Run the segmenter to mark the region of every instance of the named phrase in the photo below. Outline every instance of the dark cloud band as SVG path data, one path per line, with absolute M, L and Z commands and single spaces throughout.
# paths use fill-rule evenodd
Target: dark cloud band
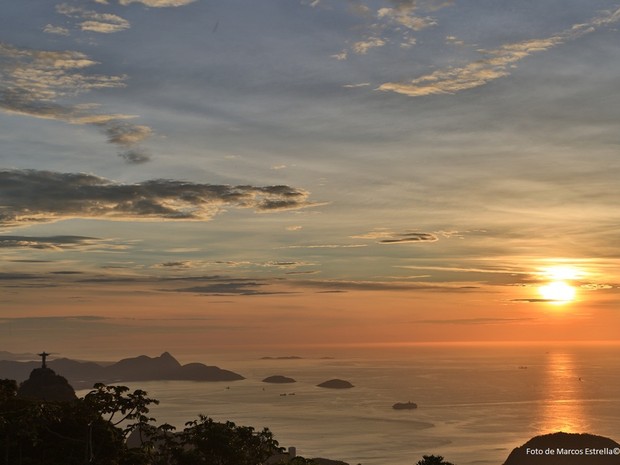
M 69 218 L 102 218 L 126 220 L 156 219 L 161 220 L 209 220 L 223 208 L 232 207 L 253 209 L 258 212 L 266 212 L 303 208 L 311 205 L 308 201 L 308 192 L 287 185 L 257 187 L 248 185 L 238 186 L 204 184 L 161 179 L 132 184 L 120 184 L 107 179 L 84 173 L 65 173 L 31 170 L 1 170 L 0 175 L 0 226 L 17 226 L 27 224 L 56 221 Z

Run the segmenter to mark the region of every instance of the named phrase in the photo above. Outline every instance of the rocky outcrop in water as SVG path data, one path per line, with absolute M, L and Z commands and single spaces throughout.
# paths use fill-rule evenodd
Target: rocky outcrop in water
M 262 380 L 262 382 L 269 383 L 281 384 L 294 383 L 296 382 L 296 380 L 292 378 L 280 375 L 274 375 L 266 378 Z
M 355 386 L 348 381 L 339 379 L 332 379 L 327 381 L 326 381 L 317 385 L 319 387 L 335 389 L 345 389 L 352 388 Z

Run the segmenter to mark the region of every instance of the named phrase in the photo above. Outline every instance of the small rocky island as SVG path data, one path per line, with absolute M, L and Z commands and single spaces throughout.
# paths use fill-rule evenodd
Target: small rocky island
M 346 389 L 354 387 L 355 386 L 348 381 L 339 379 L 332 379 L 327 381 L 326 381 L 317 385 L 319 387 L 335 389 Z
M 288 377 L 280 375 L 274 375 L 266 378 L 262 380 L 262 382 L 269 383 L 280 384 L 295 383 L 296 381 L 295 379 Z
M 396 410 L 408 410 L 417 409 L 418 405 L 415 403 L 409 401 L 404 403 L 400 402 L 393 404 L 392 408 Z

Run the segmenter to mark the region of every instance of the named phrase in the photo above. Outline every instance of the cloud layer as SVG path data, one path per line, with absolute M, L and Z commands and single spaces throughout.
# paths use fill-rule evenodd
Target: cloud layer
M 282 185 L 259 187 L 202 184 L 162 179 L 133 184 L 118 184 L 107 179 L 88 174 L 76 173 L 65 173 L 31 170 L 0 170 L 0 226 L 15 226 L 73 218 L 104 218 L 126 220 L 147 219 L 170 220 L 209 220 L 224 207 L 250 208 L 262 212 L 302 208 L 310 205 L 307 191 Z

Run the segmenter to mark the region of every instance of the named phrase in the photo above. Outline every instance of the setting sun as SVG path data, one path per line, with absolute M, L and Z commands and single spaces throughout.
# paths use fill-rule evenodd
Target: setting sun
M 539 288 L 539 292 L 543 298 L 556 303 L 565 303 L 574 300 L 576 292 L 575 288 L 563 281 L 555 281 Z

